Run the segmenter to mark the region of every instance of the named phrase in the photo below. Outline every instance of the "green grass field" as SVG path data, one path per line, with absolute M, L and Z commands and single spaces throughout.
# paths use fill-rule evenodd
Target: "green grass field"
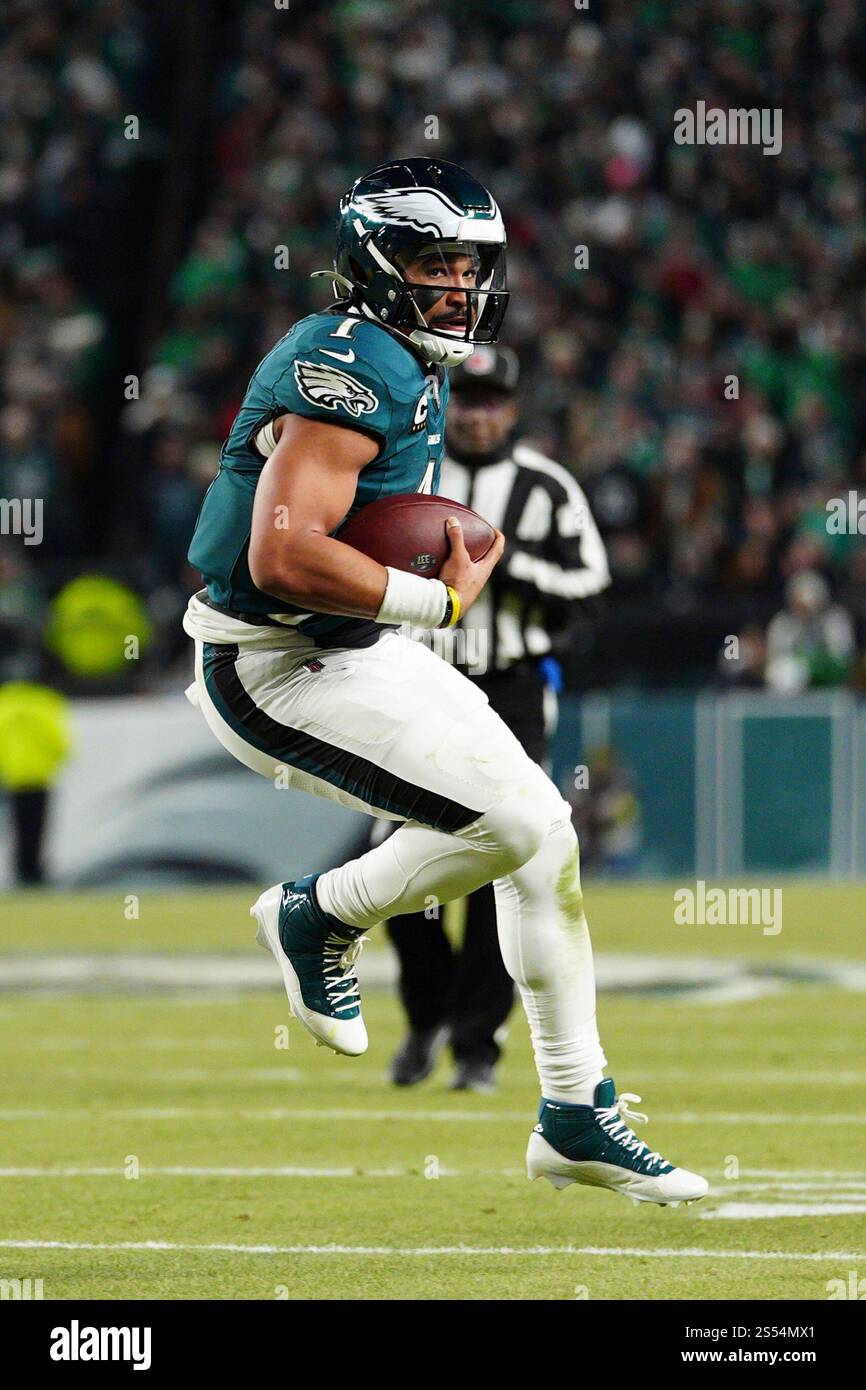
M 862 947 L 864 887 L 785 883 L 783 932 L 771 938 L 753 927 L 674 927 L 670 885 L 585 886 L 599 966 L 609 957 L 734 958 L 749 964 L 751 996 L 632 983 L 600 996 L 599 1015 L 610 1071 L 621 1089 L 639 1092 L 652 1122 L 639 1130 L 661 1153 L 708 1176 L 712 1195 L 689 1209 L 638 1207 L 613 1194 L 527 1183 L 522 1158 L 538 1100 L 527 1031 L 516 1007 L 495 1097 L 450 1093 L 448 1062 L 419 1089 L 397 1092 L 383 1078 L 402 1023 L 390 990 L 369 989 L 364 999 L 371 1051 L 353 1062 L 316 1049 L 296 1023 L 289 1024 L 289 1048 L 275 1046 L 288 1012 L 274 966 L 271 987 L 125 989 L 84 977 L 71 987 L 69 956 L 125 955 L 133 977 L 143 956 L 219 956 L 236 970 L 264 958 L 252 940 L 248 893 L 141 894 L 139 921 L 125 920 L 123 895 L 26 894 L 5 899 L 0 910 L 0 1071 L 0 1278 L 42 1278 L 45 1298 L 398 1299 L 827 1299 L 828 1281 L 866 1272 L 866 1083 Z M 27 953 L 59 965 L 36 989 L 10 973 Z

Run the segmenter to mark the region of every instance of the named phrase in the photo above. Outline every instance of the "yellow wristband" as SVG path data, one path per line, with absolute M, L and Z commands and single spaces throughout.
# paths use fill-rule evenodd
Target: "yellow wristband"
M 449 585 L 446 585 L 452 604 L 452 611 L 448 627 L 454 626 L 459 619 L 461 610 L 460 599 L 456 589 Z

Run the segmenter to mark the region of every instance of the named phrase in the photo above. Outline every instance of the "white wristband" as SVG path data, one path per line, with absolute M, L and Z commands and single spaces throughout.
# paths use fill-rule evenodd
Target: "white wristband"
M 384 597 L 376 618 L 376 622 L 400 625 L 405 623 L 424 628 L 437 628 L 444 619 L 448 599 L 447 586 L 437 579 L 428 579 L 388 566 L 388 581 Z

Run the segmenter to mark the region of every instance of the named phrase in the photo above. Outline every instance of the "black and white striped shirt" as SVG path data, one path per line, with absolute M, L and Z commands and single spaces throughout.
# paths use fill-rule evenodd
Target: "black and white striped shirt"
M 442 496 L 469 506 L 506 535 L 506 550 L 487 585 L 459 626 L 466 632 L 467 665 L 491 671 L 505 669 L 519 661 L 541 657 L 554 650 L 554 633 L 567 629 L 575 602 L 598 594 L 611 583 L 606 552 L 583 490 L 566 469 L 523 442 L 517 442 L 499 459 L 470 466 L 447 455 L 443 461 L 439 490 Z

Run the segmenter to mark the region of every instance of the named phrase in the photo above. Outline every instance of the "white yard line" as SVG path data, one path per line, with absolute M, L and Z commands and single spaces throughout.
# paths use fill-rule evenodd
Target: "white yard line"
M 808 1178 L 820 1179 L 830 1181 L 837 1178 L 861 1180 L 866 1183 L 866 1171 L 862 1170 L 804 1169 L 789 1169 L 741 1168 L 740 1177 L 771 1178 L 785 1179 Z
M 311 1067 L 237 1066 L 237 1057 L 253 1047 L 257 1056 L 261 1055 L 259 1045 L 246 1039 L 236 1044 L 226 1039 L 196 1040 L 195 1049 L 201 1051 L 206 1045 L 213 1049 L 235 1053 L 235 1063 L 215 1061 L 208 1067 L 172 1069 L 136 1069 L 136 1076 L 157 1079 L 227 1078 L 237 1080 L 315 1079 L 316 1074 Z M 793 1059 L 789 1067 L 763 1071 L 750 1068 L 726 1068 L 726 1080 L 791 1088 L 805 1085 L 843 1087 L 866 1086 L 866 1068 L 842 1071 L 838 1069 L 799 1071 Z M 107 1046 L 99 1040 L 43 1038 L 27 1046 L 57 1054 L 60 1060 L 71 1050 L 95 1050 L 102 1056 L 134 1052 L 138 1061 L 144 1053 L 155 1050 L 173 1050 L 188 1054 L 190 1050 L 189 1040 L 138 1038 L 125 1042 L 115 1039 Z M 633 1068 L 640 1084 L 677 1081 L 695 1084 L 696 1069 L 642 1066 Z M 333 1059 L 331 1066 L 340 1069 L 340 1076 L 357 1078 L 374 1076 L 384 1079 L 386 1069 L 346 1059 Z M 52 1075 L 82 1076 L 82 1065 L 58 1060 L 57 1065 L 45 1064 Z M 535 1076 L 531 1063 L 515 1058 L 511 1075 Z M 87 1062 L 88 1076 L 114 1074 L 115 1067 L 107 1063 L 97 1065 Z
M 770 1180 L 759 1182 L 732 1181 L 710 1189 L 710 1195 L 724 1199 L 746 1193 L 762 1193 L 809 1194 L 816 1197 L 831 1195 L 838 1201 L 854 1201 L 866 1196 L 866 1177 L 856 1180 L 828 1179 L 802 1180 L 798 1181 Z
M 837 1113 L 825 1114 L 803 1113 L 769 1113 L 761 1112 L 679 1112 L 671 1114 L 659 1114 L 664 1123 L 695 1124 L 706 1124 L 762 1126 L 807 1124 L 811 1125 L 866 1125 L 866 1114 Z
M 241 1106 L 167 1106 L 112 1107 L 104 1103 L 100 1109 L 84 1107 L 49 1109 L 25 1107 L 0 1109 L 0 1121 L 77 1119 L 82 1120 L 136 1119 L 151 1120 L 194 1119 L 223 1119 L 230 1117 L 251 1121 L 327 1120 L 356 1122 L 367 1119 L 378 1122 L 403 1121 L 469 1122 L 488 1123 L 494 1120 L 503 1120 L 511 1123 L 522 1122 L 531 1128 L 534 1118 L 531 1108 L 518 1112 L 499 1112 L 468 1109 L 464 1112 L 453 1110 L 373 1110 L 334 1108 L 312 1108 L 276 1106 L 255 1107 Z
M 520 1111 L 436 1109 L 426 1110 L 332 1108 L 209 1106 L 139 1107 L 111 1106 L 102 1101 L 100 1109 L 84 1107 L 46 1109 L 29 1107 L 7 1107 L 0 1110 L 0 1122 L 34 1119 L 139 1119 L 224 1118 L 229 1116 L 252 1121 L 309 1120 L 462 1123 L 486 1124 L 492 1122 L 533 1124 L 532 1108 Z M 866 1114 L 834 1113 L 702 1112 L 659 1113 L 658 1122 L 670 1125 L 787 1126 L 825 1127 L 866 1125 Z
M 221 1068 L 216 1066 L 211 1068 L 199 1067 L 148 1070 L 136 1068 L 136 1078 L 158 1082 L 196 1082 L 205 1081 L 223 1083 L 243 1082 L 255 1084 L 274 1083 L 299 1083 L 313 1078 L 300 1068 L 284 1066 L 245 1068 Z M 111 1074 L 111 1068 L 97 1069 L 88 1068 L 88 1076 Z M 70 1074 L 80 1076 L 80 1069 L 72 1069 Z
M 773 1069 L 760 1070 L 746 1067 L 737 1068 L 725 1067 L 725 1079 L 755 1084 L 788 1086 L 813 1085 L 866 1086 L 866 1067 L 844 1071 L 834 1068 L 806 1070 L 798 1070 L 797 1059 Z M 694 1085 L 698 1077 L 697 1069 L 640 1066 L 633 1067 L 642 1085 L 647 1082 L 680 1081 Z M 627 1074 L 628 1069 L 619 1068 Z
M 205 1244 L 158 1241 L 121 1242 L 81 1242 L 31 1239 L 27 1240 L 0 1240 L 0 1249 L 41 1250 L 207 1253 L 220 1252 L 245 1255 L 282 1255 L 407 1257 L 466 1256 L 579 1256 L 588 1257 L 688 1259 L 776 1260 L 790 1262 L 853 1262 L 863 1258 L 862 1252 L 733 1251 L 697 1248 L 655 1248 L 584 1246 L 443 1246 L 289 1245 L 214 1243 Z
M 279 987 L 273 963 L 241 947 L 237 951 L 197 952 L 50 951 L 45 953 L 12 952 L 0 956 L 0 990 L 38 991 L 50 996 L 110 987 L 133 991 L 192 991 L 240 993 Z M 727 1004 L 781 994 L 786 988 L 807 982 L 858 992 L 866 991 L 866 968 L 860 962 L 798 955 L 779 960 L 772 975 L 767 965 L 754 974 L 749 961 L 741 958 L 660 953 L 599 953 L 596 957 L 597 986 L 601 992 L 666 988 L 679 995 L 678 1002 L 702 1005 Z M 379 948 L 366 955 L 359 970 L 362 989 L 392 987 L 396 980 L 396 963 L 389 951 Z
M 138 1169 L 138 1177 L 173 1176 L 257 1178 L 261 1177 L 308 1178 L 380 1178 L 418 1177 L 419 1169 L 392 1167 L 383 1168 L 333 1167 L 306 1167 L 287 1165 L 267 1167 L 173 1165 L 149 1166 Z M 123 1166 L 85 1166 L 69 1165 L 49 1167 L 28 1166 L 20 1167 L 0 1167 L 0 1179 L 39 1178 L 101 1177 L 127 1178 Z M 458 1176 L 457 1170 L 439 1168 L 437 1176 Z
M 866 1200 L 850 1201 L 789 1203 L 775 1202 L 729 1202 L 700 1214 L 701 1220 L 742 1220 L 845 1216 L 866 1213 Z

